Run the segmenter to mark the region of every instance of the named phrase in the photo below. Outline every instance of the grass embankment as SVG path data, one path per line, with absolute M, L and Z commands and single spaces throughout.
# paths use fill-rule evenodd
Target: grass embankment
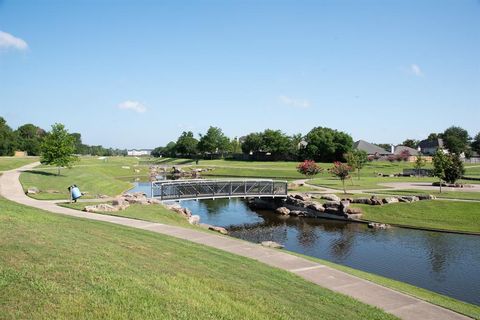
M 77 184 L 82 192 L 88 192 L 83 198 L 94 198 L 98 195 L 116 196 L 134 186 L 130 183 L 121 179 L 139 177 L 148 175 L 148 167 L 139 165 L 139 160 L 135 158 L 125 157 L 111 157 L 106 160 L 107 161 L 92 157 L 83 157 L 70 169 L 62 169 L 60 176 L 56 176 L 56 168 L 42 166 L 21 174 L 20 180 L 25 190 L 31 187 L 37 187 L 41 192 L 32 196 L 37 199 L 68 199 L 69 195 L 67 187 L 73 184 Z
M 442 191 L 441 193 L 437 190 L 415 190 L 395 190 L 375 191 L 374 194 L 393 195 L 422 195 L 429 194 L 441 199 L 452 199 L 473 200 L 480 200 L 480 192 L 450 191 Z
M 13 169 L 38 161 L 39 157 L 0 157 L 0 171 L 5 171 Z
M 147 205 L 133 204 L 124 210 L 115 212 L 102 212 L 102 214 L 125 217 L 160 223 L 185 227 L 194 227 L 188 223 L 187 219 L 179 214 L 160 205 Z M 98 203 L 78 202 L 76 203 L 60 203 L 59 205 L 61 206 L 78 210 L 83 210 L 84 206 L 100 204 Z
M 52 214 L 16 204 L 0 198 L 0 308 L 3 319 L 39 319 L 62 318 L 91 319 L 121 318 L 142 319 L 318 319 L 391 319 L 395 318 L 382 311 L 310 283 L 288 272 L 269 267 L 255 261 L 196 244 L 149 232 L 120 226 Z
M 380 276 L 333 263 L 326 260 L 320 259 L 291 252 L 292 253 L 323 264 L 373 282 L 405 293 L 418 298 L 432 303 L 461 313 L 467 315 L 476 319 L 480 319 L 480 307 L 464 302 L 424 289 L 405 283 Z M 173 220 L 175 225 L 193 227 L 187 223 L 185 219 L 177 215 L 168 210 L 157 208 L 161 206 L 130 206 L 127 210 L 112 214 L 154 222 L 164 223 L 168 223 Z M 80 210 L 87 204 L 75 203 L 77 204 L 66 204 L 64 206 Z M 172 213 L 176 216 L 169 217 Z M 359 194 L 359 196 L 369 196 Z M 358 195 L 349 195 L 349 197 Z M 113 213 L 104 213 L 108 215 Z M 321 202 L 323 200 L 316 200 Z
M 431 200 L 427 201 L 422 201 L 411 203 L 397 203 L 380 206 L 361 205 L 355 204 L 354 206 L 361 208 L 364 213 L 362 219 L 384 223 L 402 225 L 423 228 L 437 229 L 466 232 L 473 232 L 480 233 L 480 207 L 478 203 L 470 202 L 463 202 Z

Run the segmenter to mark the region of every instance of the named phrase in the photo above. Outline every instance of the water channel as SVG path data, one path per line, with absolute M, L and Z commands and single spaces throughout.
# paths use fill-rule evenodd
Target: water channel
M 283 244 L 287 250 L 327 260 L 361 270 L 404 282 L 480 306 L 480 236 L 465 235 L 396 228 L 385 230 L 373 230 L 362 224 L 329 220 L 279 216 L 272 212 L 251 210 L 243 199 L 216 199 L 218 200 L 182 201 L 182 205 L 201 217 L 201 222 L 224 227 L 228 230 L 231 236 L 257 243 L 266 240 L 270 240 Z M 147 192 L 149 185 L 145 184 L 135 190 Z

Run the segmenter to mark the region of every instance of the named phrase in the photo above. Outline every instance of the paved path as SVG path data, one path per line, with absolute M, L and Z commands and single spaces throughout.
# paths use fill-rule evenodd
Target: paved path
M 352 297 L 363 302 L 380 308 L 403 319 L 439 320 L 468 319 L 470 318 L 399 292 L 373 283 L 326 266 L 282 251 L 266 248 L 234 238 L 202 232 L 191 229 L 132 219 L 99 214 L 87 213 L 76 210 L 60 207 L 53 203 L 33 199 L 26 196 L 18 179 L 22 170 L 31 169 L 37 164 L 33 163 L 16 170 L 4 172 L 0 179 L 0 195 L 18 203 L 60 214 L 93 220 L 108 222 L 167 235 L 212 247 L 228 252 L 257 260 L 271 266 L 291 272 L 305 279 L 321 286 Z

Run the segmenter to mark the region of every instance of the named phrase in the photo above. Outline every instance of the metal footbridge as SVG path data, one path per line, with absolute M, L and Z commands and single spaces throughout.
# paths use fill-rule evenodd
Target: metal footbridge
M 189 180 L 164 180 L 151 182 L 151 197 L 156 198 L 162 201 L 173 200 L 213 199 L 219 198 L 248 197 L 262 197 L 279 198 L 287 196 L 287 181 L 280 181 L 260 179 L 234 180 L 218 180 L 193 179 Z

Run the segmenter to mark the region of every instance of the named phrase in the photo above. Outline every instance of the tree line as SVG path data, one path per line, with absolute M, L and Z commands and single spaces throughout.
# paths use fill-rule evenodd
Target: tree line
M 193 158 L 219 156 L 230 156 L 238 154 L 249 155 L 251 160 L 260 160 L 259 155 L 268 154 L 268 160 L 303 160 L 307 159 L 324 162 L 343 161 L 347 160 L 346 155 L 353 149 L 353 139 L 348 133 L 325 127 L 315 127 L 304 136 L 300 133 L 289 136 L 280 130 L 267 129 L 261 132 L 254 132 L 242 137 L 230 139 L 224 134 L 221 128 L 215 127 L 210 127 L 205 134 L 199 134 L 198 139 L 192 131 L 183 131 L 176 141 L 171 141 L 166 146 L 154 148 L 152 155 L 156 157 L 163 156 Z M 474 152 L 480 153 L 480 132 L 472 139 L 466 130 L 460 127 L 453 126 L 440 133 L 433 133 L 428 136 L 427 140 L 443 139 L 445 148 L 452 153 L 459 154 L 464 153 L 466 157 L 470 157 Z M 401 144 L 413 148 L 417 148 L 420 141 L 412 139 L 407 139 Z M 390 144 L 378 144 L 389 151 Z
M 14 130 L 9 126 L 4 118 L 0 116 L 0 156 L 12 156 L 16 150 L 22 151 L 26 151 L 29 156 L 39 156 L 42 150 L 41 148 L 42 144 L 48 137 L 51 133 L 33 124 L 25 124 L 20 126 Z M 106 148 L 100 145 L 89 145 L 82 143 L 81 133 L 69 133 L 74 147 L 73 152 L 82 155 L 107 156 L 122 155 L 126 155 L 127 151 L 123 149 Z

